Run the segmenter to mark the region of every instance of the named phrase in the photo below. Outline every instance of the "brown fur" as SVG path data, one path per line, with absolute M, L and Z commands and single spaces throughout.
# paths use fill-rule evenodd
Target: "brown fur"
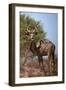
M 41 63 L 44 70 L 43 64 L 43 60 L 42 56 L 44 56 L 48 55 L 48 59 L 50 62 L 51 58 L 54 59 L 55 46 L 52 42 L 49 42 L 47 43 L 41 40 L 40 42 L 40 46 L 38 47 L 36 47 L 36 44 L 34 40 L 31 42 L 30 49 L 34 55 L 35 54 L 37 57 L 38 55 L 39 66 Z

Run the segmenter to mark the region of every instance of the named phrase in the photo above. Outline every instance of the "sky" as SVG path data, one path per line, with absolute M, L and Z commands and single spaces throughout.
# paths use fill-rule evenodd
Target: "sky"
M 42 26 L 44 31 L 47 32 L 46 38 L 53 42 L 55 44 L 56 50 L 55 48 L 55 53 L 58 54 L 58 14 L 56 13 L 46 13 L 32 12 L 22 12 L 19 14 L 24 14 L 33 18 L 36 20 L 41 22 Z

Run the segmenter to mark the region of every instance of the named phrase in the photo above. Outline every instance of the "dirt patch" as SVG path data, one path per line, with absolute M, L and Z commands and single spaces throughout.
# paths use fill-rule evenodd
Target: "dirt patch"
M 43 61 L 44 66 L 44 70 L 42 67 L 39 67 L 39 64 L 37 60 L 35 60 L 29 63 L 25 63 L 24 65 L 21 65 L 20 71 L 20 75 L 21 79 L 23 77 L 33 77 L 46 76 L 52 76 L 57 75 L 57 61 L 55 59 L 55 65 L 54 69 L 55 69 L 53 73 L 48 72 L 51 71 L 49 69 L 49 65 L 48 60 Z

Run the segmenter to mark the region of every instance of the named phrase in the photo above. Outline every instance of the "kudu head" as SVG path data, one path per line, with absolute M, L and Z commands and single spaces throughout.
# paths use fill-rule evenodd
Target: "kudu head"
M 28 26 L 26 32 L 26 34 L 31 38 L 29 39 L 33 40 L 35 35 L 37 34 L 36 29 L 36 27 L 32 28 L 32 30 L 28 29 Z

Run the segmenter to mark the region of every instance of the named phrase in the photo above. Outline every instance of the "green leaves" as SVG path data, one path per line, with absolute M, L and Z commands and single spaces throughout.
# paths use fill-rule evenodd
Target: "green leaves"
M 39 42 L 41 39 L 44 39 L 46 37 L 46 32 L 43 29 L 42 25 L 42 26 L 40 21 L 37 21 L 33 18 L 24 14 L 22 14 L 20 15 L 20 46 L 22 46 L 23 47 L 26 43 L 30 43 L 31 41 L 30 35 L 27 33 L 27 29 L 30 30 L 32 32 L 34 30 L 34 31 L 36 33 L 33 38 L 36 42 Z M 26 33 L 27 33 L 27 34 Z

